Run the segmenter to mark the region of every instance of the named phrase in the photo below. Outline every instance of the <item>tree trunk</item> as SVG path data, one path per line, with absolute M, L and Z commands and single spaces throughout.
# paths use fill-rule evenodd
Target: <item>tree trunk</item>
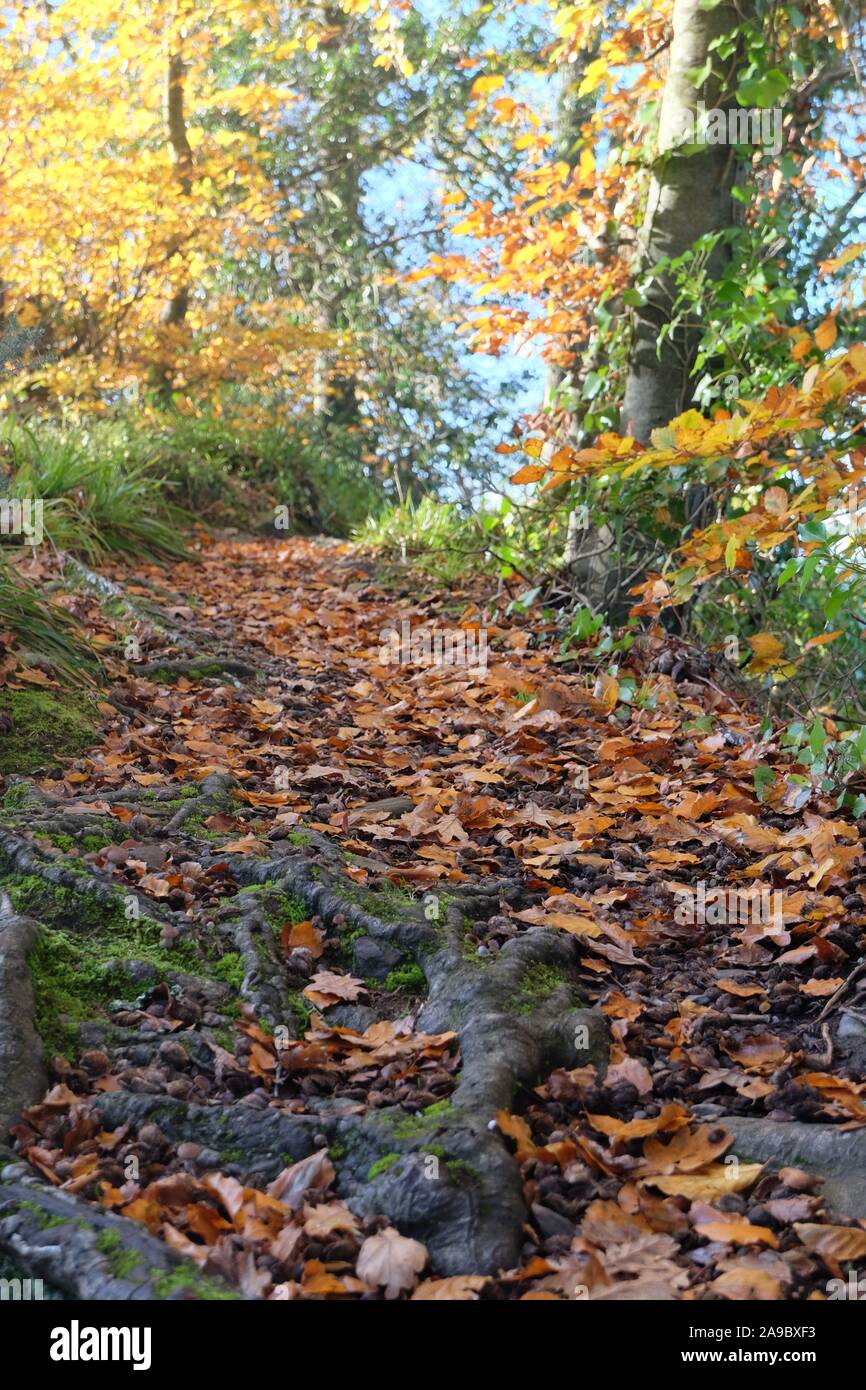
M 316 308 L 316 322 L 322 331 L 336 335 L 343 326 L 344 301 L 358 292 L 357 271 L 352 250 L 364 242 L 361 180 L 362 170 L 357 157 L 355 124 L 351 103 L 347 103 L 341 120 L 339 113 L 331 113 L 330 137 L 322 147 L 322 155 L 326 170 L 316 194 L 316 219 L 312 247 L 315 257 L 316 269 L 312 295 Z M 314 387 L 314 411 L 324 426 L 350 427 L 357 422 L 359 414 L 356 384 L 353 374 L 340 370 L 338 349 L 321 353 L 316 364 Z M 324 10 L 324 22 L 334 35 L 328 46 L 340 49 L 350 43 L 349 19 L 341 8 L 329 5 Z
M 733 225 L 734 148 L 729 145 L 704 145 L 694 153 L 676 151 L 700 97 L 708 109 L 735 107 L 731 77 L 735 64 L 729 62 L 729 74 L 721 78 L 714 71 L 700 89 L 696 88 L 689 74 L 711 59 L 717 69 L 720 59 L 709 51 L 713 40 L 737 27 L 738 13 L 731 4 L 723 3 L 713 9 L 703 9 L 699 0 L 675 0 L 670 61 L 660 113 L 659 154 L 650 189 L 642 239 L 641 264 L 652 268 L 661 258 L 681 256 L 701 237 Z M 634 341 L 622 415 L 623 429 L 642 442 L 686 408 L 690 397 L 690 376 L 702 327 L 695 319 L 684 323 L 660 343 L 660 331 L 671 320 L 676 288 L 670 271 L 662 270 L 654 277 L 645 303 L 637 310 Z M 729 252 L 719 244 L 709 257 L 709 275 L 715 279 L 722 272 Z
M 187 199 L 192 191 L 193 153 L 188 140 L 184 107 L 185 89 L 185 66 L 180 52 L 169 52 L 166 73 L 165 100 L 165 118 L 168 141 L 176 173 L 179 199 Z M 174 285 L 169 298 L 160 318 L 162 324 L 169 327 L 183 325 L 188 312 L 191 293 L 186 272 Z M 155 366 L 152 379 L 159 399 L 164 405 L 169 402 L 172 390 L 172 370 L 167 360 Z M 167 249 L 166 262 L 170 271 L 182 245 L 182 238 L 176 235 Z
M 172 156 L 177 171 L 179 192 L 182 198 L 188 198 L 191 191 L 193 157 L 187 134 L 184 107 L 184 88 L 185 68 L 180 53 L 171 53 L 169 57 L 166 86 L 166 121 Z M 164 323 L 178 324 L 183 322 L 187 314 L 189 302 L 189 285 L 185 279 L 174 291 L 163 316 Z M 172 257 L 177 254 L 180 246 L 175 246 Z

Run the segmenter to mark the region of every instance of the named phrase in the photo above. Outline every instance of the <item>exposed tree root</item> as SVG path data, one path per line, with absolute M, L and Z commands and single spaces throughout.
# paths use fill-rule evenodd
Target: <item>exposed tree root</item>
M 765 1117 L 724 1116 L 723 1123 L 736 1137 L 735 1155 L 743 1161 L 759 1161 L 771 1163 L 773 1168 L 800 1167 L 820 1177 L 822 1194 L 841 1215 L 860 1216 L 866 1211 L 866 1130 L 852 1131 L 829 1124 L 809 1124 L 793 1121 L 781 1124 Z
M 4 1134 L 23 1109 L 37 1100 L 44 1091 L 47 1081 L 42 1044 L 34 1025 L 34 1003 L 32 983 L 26 958 L 35 944 L 38 929 L 32 921 L 15 913 L 6 893 L 0 895 L 0 1134 Z
M 93 1098 L 107 1126 L 155 1124 L 171 1145 L 191 1141 L 202 1146 L 203 1159 L 258 1186 L 272 1180 L 282 1166 L 329 1145 L 338 1171 L 338 1190 L 359 1214 L 384 1213 L 405 1233 L 426 1243 L 434 1270 L 442 1274 L 497 1272 L 518 1262 L 525 1214 L 518 1168 L 495 1124 L 496 1111 L 509 1106 L 517 1088 L 534 1084 L 551 1067 L 604 1063 L 607 1029 L 599 1014 L 576 1006 L 573 973 L 578 951 L 574 938 L 538 929 L 526 932 L 485 961 L 466 942 L 472 919 L 491 915 L 509 886 L 491 885 L 415 903 L 381 895 L 363 892 L 342 872 L 343 856 L 324 836 L 306 831 L 299 846 L 275 842 L 271 861 L 222 854 L 189 834 L 189 828 L 230 795 L 231 780 L 217 775 L 206 779 L 181 809 L 165 818 L 161 833 L 185 839 L 205 863 L 210 855 L 228 863 L 239 885 L 264 885 L 303 901 L 311 914 L 336 930 L 347 928 L 393 947 L 422 970 L 429 990 L 417 1022 L 426 1032 L 456 1031 L 463 1066 L 452 1098 L 420 1117 L 399 1109 L 358 1113 L 358 1105 L 311 1099 L 307 1114 L 288 1114 L 275 1107 L 189 1105 L 167 1097 L 119 1092 Z M 217 928 L 243 959 L 242 993 L 261 1020 L 297 1037 L 286 965 L 255 894 L 239 892 Z M 152 1296 L 153 1285 L 113 1280 L 91 1257 L 93 1242 L 109 1218 L 80 1200 L 75 1206 L 83 1244 L 74 1256 L 48 1242 L 19 1211 L 0 1221 L 0 1248 L 39 1254 L 30 1264 L 60 1288 L 101 1289 L 82 1296 Z M 44 859 L 21 834 L 0 831 L 0 848 L 11 868 L 107 901 L 116 900 L 117 888 Z M 37 834 L 76 815 L 74 806 L 53 807 L 43 800 Z M 2 1096 L 8 1115 L 36 1096 L 34 1077 L 23 1090 Z M 114 1046 L 134 1044 L 140 1056 L 158 1048 L 159 1037 L 115 1037 Z M 141 896 L 147 916 L 179 920 L 179 916 Z M 187 1030 L 195 1045 L 207 1046 L 207 1029 Z M 147 802 L 149 819 L 166 817 L 158 801 Z M 66 1194 L 45 1193 L 40 1200 L 62 1200 Z M 226 1149 L 233 1153 L 230 1164 L 219 1160 Z
M 178 1256 L 139 1223 L 103 1211 L 68 1192 L 55 1190 L 33 1178 L 24 1164 L 10 1164 L 0 1173 L 0 1250 L 14 1256 L 31 1276 L 41 1278 L 74 1300 L 212 1299 L 238 1297 L 220 1281 L 202 1275 L 194 1265 Z
M 203 667 L 212 668 L 214 674 L 221 672 L 236 676 L 248 678 L 256 675 L 256 669 L 248 663 L 231 658 L 202 653 L 198 659 L 180 660 L 163 660 L 140 664 L 135 668 L 135 674 L 148 677 L 161 674 L 175 677 L 200 675 Z

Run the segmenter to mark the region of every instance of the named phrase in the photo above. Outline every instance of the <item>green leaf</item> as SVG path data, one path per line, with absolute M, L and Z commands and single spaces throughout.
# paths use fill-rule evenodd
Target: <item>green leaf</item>
M 711 716 L 705 715 L 683 724 L 683 731 L 689 733 L 695 733 L 708 734 L 713 732 L 713 722 Z
M 814 575 L 816 570 L 823 561 L 824 557 L 821 553 L 814 553 L 807 558 L 802 570 L 800 577 L 799 592 L 802 594 Z
M 758 76 L 746 79 L 739 84 L 736 93 L 738 103 L 743 107 L 767 108 L 777 105 L 788 89 L 789 84 L 786 76 L 779 68 L 774 68 Z
M 777 580 L 777 586 L 781 588 L 785 584 L 793 577 L 796 572 L 797 564 L 796 558 L 791 558 L 784 567 Z
M 736 556 L 738 545 L 736 535 L 730 537 L 725 549 L 725 561 L 726 567 L 729 571 L 734 568 L 736 561 Z
M 756 795 L 760 803 L 765 800 L 765 793 L 769 786 L 775 782 L 775 774 L 772 768 L 765 765 L 759 765 L 755 767 L 754 778 L 754 783 Z
M 686 75 L 696 88 L 701 87 L 711 74 L 712 70 L 712 61 L 709 57 L 701 67 L 688 70 Z
M 826 736 L 822 720 L 816 717 L 809 734 L 809 746 L 815 758 L 819 757 L 825 746 Z

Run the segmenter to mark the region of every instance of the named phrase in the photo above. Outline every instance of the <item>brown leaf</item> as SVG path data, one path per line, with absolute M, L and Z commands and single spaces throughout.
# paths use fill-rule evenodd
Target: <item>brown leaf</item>
M 739 1163 L 736 1167 L 719 1164 L 710 1165 L 699 1173 L 691 1174 L 655 1175 L 641 1181 L 671 1196 L 680 1195 L 692 1200 L 712 1201 L 726 1194 L 743 1191 L 754 1185 L 764 1170 L 764 1165 Z
M 688 1124 L 690 1119 L 689 1112 L 677 1104 L 669 1104 L 664 1106 L 660 1114 L 656 1117 L 625 1122 L 608 1115 L 587 1113 L 587 1118 L 594 1129 L 610 1137 L 623 1141 L 650 1136 L 660 1132 L 671 1133 Z
M 312 1190 L 325 1190 L 330 1186 L 336 1176 L 336 1172 L 328 1154 L 327 1148 L 322 1148 L 306 1158 L 284 1169 L 271 1183 L 266 1190 L 269 1195 L 284 1203 L 294 1211 L 298 1211 L 303 1204 L 306 1194 Z
M 517 1162 L 523 1162 L 535 1152 L 535 1147 L 529 1125 L 521 1117 L 515 1116 L 503 1109 L 497 1112 L 495 1119 L 498 1127 L 503 1134 L 514 1140 L 517 1144 Z
M 314 959 L 318 959 L 323 953 L 324 932 L 317 928 L 309 920 L 299 923 L 285 923 L 281 929 L 280 939 L 283 949 L 288 950 L 300 948 L 309 950 Z
M 480 1292 L 490 1281 L 487 1276 L 459 1275 L 444 1278 L 423 1280 L 417 1287 L 411 1296 L 411 1301 L 476 1301 Z
M 701 1125 L 692 1131 L 681 1128 L 666 1145 L 651 1137 L 644 1143 L 645 1171 L 664 1173 L 681 1172 L 693 1172 L 704 1167 L 723 1154 L 732 1146 L 734 1136 L 721 1126 Z
M 783 1296 L 782 1286 L 779 1280 L 765 1271 L 753 1266 L 744 1266 L 740 1268 L 728 1270 L 712 1281 L 709 1287 L 713 1293 L 724 1298 L 739 1301 L 753 1300 L 760 1301 L 771 1301 L 780 1300 Z
M 836 1226 L 811 1223 L 795 1223 L 794 1230 L 803 1245 L 808 1249 L 824 1257 L 837 1261 L 861 1260 L 866 1255 L 866 1231 L 857 1227 Z
M 319 971 L 312 978 L 309 985 L 302 991 L 303 995 L 309 998 L 315 1003 L 323 1005 L 341 1000 L 353 1001 L 366 991 L 363 981 L 356 979 L 350 975 L 342 975 L 332 971 Z
M 815 998 L 830 996 L 844 984 L 844 977 L 834 977 L 825 979 L 812 979 L 799 986 L 800 992 Z
M 369 1237 L 363 1242 L 357 1261 L 357 1271 L 360 1278 L 371 1284 L 384 1287 L 387 1300 L 396 1298 L 404 1291 L 414 1287 L 419 1273 L 427 1262 L 427 1248 L 418 1241 L 401 1236 L 394 1228 L 387 1227 L 377 1235 Z
M 722 1045 L 724 1050 L 730 1058 L 745 1068 L 764 1071 L 775 1069 L 789 1055 L 783 1040 L 770 1032 L 751 1034 L 744 1038 L 740 1043 L 733 1046 Z
M 762 1244 L 778 1249 L 778 1238 L 769 1228 L 751 1224 L 748 1220 L 734 1213 L 726 1212 L 698 1201 L 692 1203 L 690 1218 L 696 1230 L 703 1236 L 712 1241 L 728 1242 L 739 1245 Z
M 357 1217 L 343 1203 L 335 1202 L 306 1208 L 304 1215 L 304 1233 L 313 1238 L 326 1238 L 334 1232 L 344 1232 L 356 1235 L 360 1230 L 360 1224 Z

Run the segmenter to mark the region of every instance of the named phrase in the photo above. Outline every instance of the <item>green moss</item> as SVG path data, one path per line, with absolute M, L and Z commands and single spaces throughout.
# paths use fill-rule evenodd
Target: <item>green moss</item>
M 9 786 L 4 793 L 3 804 L 4 809 L 11 810 L 17 810 L 23 808 L 28 802 L 30 789 L 27 782 L 17 782 Z
M 105 901 L 90 894 L 52 885 L 35 876 L 8 874 L 0 879 L 0 885 L 8 892 L 16 908 L 39 921 L 42 927 L 29 959 L 34 986 L 36 1026 L 48 1050 L 74 1057 L 79 1023 L 102 1014 L 107 1004 L 116 997 L 136 997 L 141 986 L 118 962 L 124 960 L 147 961 L 163 973 L 181 969 L 195 970 L 199 962 L 194 946 L 181 942 L 170 950 L 160 944 L 161 923 L 146 917 L 126 919 L 122 894 Z
M 344 927 L 338 929 L 341 951 L 344 956 L 354 961 L 354 945 L 357 940 L 366 934 L 362 928 L 352 928 Z
M 478 1184 L 479 1176 L 477 1171 L 470 1163 L 458 1158 L 446 1159 L 446 1167 L 449 1175 L 456 1184 L 463 1186 Z
M 434 1103 L 424 1108 L 423 1115 L 428 1118 L 440 1117 L 449 1114 L 453 1108 L 451 1100 L 447 1098 Z
M 40 1229 L 47 1230 L 65 1224 L 67 1218 L 63 1216 L 50 1216 L 36 1203 L 26 1200 L 22 1200 L 15 1204 L 15 1209 L 28 1211 L 37 1218 Z
M 136 1251 L 122 1251 L 122 1243 L 117 1232 L 110 1230 L 104 1230 L 97 1238 L 95 1242 L 96 1249 L 106 1256 L 108 1265 L 113 1276 L 117 1278 L 127 1277 L 140 1262 L 141 1258 Z
M 239 990 L 243 982 L 245 970 L 242 956 L 236 952 L 231 952 L 225 954 L 212 968 L 212 974 L 226 983 Z
M 311 835 L 305 831 L 297 830 L 292 832 L 286 837 L 289 843 L 296 845 L 308 845 L 311 841 Z
M 328 1150 L 329 1156 L 333 1161 L 337 1162 L 346 1156 L 347 1149 L 345 1144 L 338 1142 L 331 1145 Z
M 383 1121 L 389 1126 L 395 1137 L 407 1141 L 421 1138 L 424 1134 L 432 1131 L 437 1122 L 435 1118 L 431 1119 L 419 1114 L 409 1114 L 400 1110 L 386 1111 L 382 1114 Z
M 93 745 L 95 738 L 95 719 L 88 703 L 83 697 L 66 694 L 59 696 L 42 691 L 17 691 L 8 689 L 0 691 L 0 710 L 10 716 L 13 728 L 0 736 L 0 773 L 26 773 L 51 764 L 56 758 L 74 757 Z
M 224 903 L 234 901 L 236 906 L 245 907 L 244 899 L 257 895 L 261 900 L 259 905 L 263 916 L 276 933 L 287 921 L 294 925 L 309 919 L 309 909 L 301 899 L 287 894 L 272 883 L 267 883 L 243 888 L 234 899 L 223 899 Z
M 240 1300 L 241 1295 L 210 1280 L 193 1267 L 181 1266 L 170 1273 L 154 1271 L 153 1284 L 154 1291 L 159 1298 L 168 1298 L 172 1293 L 186 1288 L 197 1297 L 204 1300 Z
M 570 977 L 562 967 L 537 963 L 528 967 L 523 977 L 519 991 L 506 1002 L 511 1012 L 530 1013 L 537 1008 L 559 988 L 565 985 L 571 985 Z
M 299 1030 L 303 1033 L 309 1028 L 312 1008 L 308 1001 L 304 999 L 300 992 L 293 992 L 290 996 L 289 1003 Z
M 91 833 L 83 836 L 81 842 L 83 849 L 88 853 L 92 853 L 97 852 L 113 842 L 112 838 L 106 836 L 98 833 Z
M 163 800 L 160 804 L 164 807 L 174 811 L 180 808 L 186 801 L 197 797 L 200 793 L 198 788 L 193 786 L 185 786 L 172 798 Z M 155 790 L 152 788 L 144 790 L 143 795 L 148 798 L 155 798 Z
M 140 1256 L 134 1251 L 127 1251 L 113 1257 L 109 1261 L 111 1271 L 116 1278 L 124 1278 L 130 1275 L 140 1262 Z
M 399 1161 L 401 1155 L 395 1152 L 390 1152 L 377 1160 L 371 1165 L 368 1171 L 368 1180 L 372 1181 L 380 1175 L 387 1171 Z
M 377 892 L 348 880 L 340 885 L 340 896 L 360 907 L 366 912 L 384 922 L 398 922 L 406 916 L 406 910 L 413 905 L 413 898 L 395 885 L 391 885 Z
M 72 851 L 75 847 L 75 841 L 73 837 L 67 834 L 62 833 L 46 836 L 55 847 L 67 852 Z
M 95 1244 L 96 1248 L 102 1253 L 109 1254 L 120 1248 L 121 1244 L 120 1238 L 117 1232 L 110 1230 L 104 1230 L 96 1239 Z
M 426 980 L 423 972 L 417 964 L 407 964 L 388 973 L 383 986 L 387 992 L 405 990 L 415 993 L 422 993 L 426 987 Z
M 196 813 L 185 820 L 182 828 L 184 832 L 209 841 L 215 842 L 219 840 L 228 838 L 228 832 L 217 831 L 205 825 L 205 820 L 216 812 L 210 809 L 205 809 Z

